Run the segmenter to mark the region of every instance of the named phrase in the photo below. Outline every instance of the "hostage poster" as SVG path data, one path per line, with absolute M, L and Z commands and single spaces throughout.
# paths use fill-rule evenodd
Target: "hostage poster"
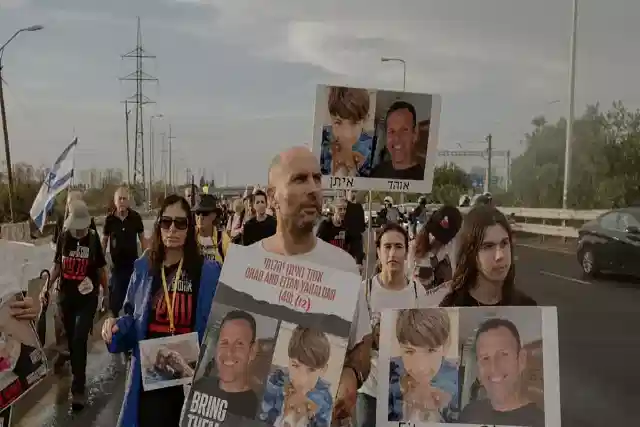
M 21 397 L 38 382 L 46 376 L 48 369 L 45 356 L 32 323 L 17 320 L 12 316 L 10 307 L 11 303 L 23 298 L 23 294 L 13 286 L 8 285 L 7 281 L 3 280 L 0 284 L 0 411 L 6 408 Z
M 290 262 L 289 258 L 257 251 L 253 248 L 232 245 L 227 254 L 212 307 L 205 336 L 202 343 L 194 380 L 184 406 L 181 427 L 208 426 L 305 426 L 330 427 L 335 398 L 346 352 L 361 279 L 356 275 L 300 261 Z
M 392 310 L 383 312 L 381 323 L 378 395 L 386 397 L 377 399 L 377 425 L 382 427 L 411 426 L 443 426 L 451 424 L 472 427 L 561 427 L 558 357 L 557 315 L 555 307 L 465 307 Z

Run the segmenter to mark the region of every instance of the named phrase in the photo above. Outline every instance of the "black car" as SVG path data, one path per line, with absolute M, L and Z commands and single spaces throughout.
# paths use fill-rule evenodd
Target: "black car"
M 606 272 L 640 277 L 640 207 L 631 207 L 610 211 L 583 225 L 579 232 L 577 254 L 578 260 L 585 275 L 594 276 L 601 272 Z

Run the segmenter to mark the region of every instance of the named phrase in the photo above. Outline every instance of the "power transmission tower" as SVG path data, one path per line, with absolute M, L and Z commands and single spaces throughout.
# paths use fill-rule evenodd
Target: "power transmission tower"
M 135 133 L 133 149 L 134 149 L 133 172 L 133 184 L 140 185 L 144 195 L 145 183 L 144 139 L 143 112 L 143 106 L 147 104 L 153 104 L 154 102 L 143 94 L 143 84 L 146 82 L 156 82 L 159 80 L 143 71 L 143 59 L 153 59 L 156 57 L 148 54 L 142 46 L 142 35 L 141 31 L 140 17 L 137 18 L 137 44 L 135 49 L 123 55 L 122 59 L 136 59 L 136 70 L 126 76 L 119 79 L 121 81 L 136 81 L 136 91 L 134 95 L 128 98 L 124 102 L 130 104 L 135 104 Z

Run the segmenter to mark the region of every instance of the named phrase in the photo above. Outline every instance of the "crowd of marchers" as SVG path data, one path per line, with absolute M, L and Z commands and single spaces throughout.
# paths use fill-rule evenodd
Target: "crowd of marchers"
M 492 206 L 490 194 L 483 198 L 463 217 L 455 206 L 444 206 L 430 213 L 423 198 L 408 219 L 409 231 L 391 198 L 386 200 L 378 216 L 372 243 L 364 242 L 367 228 L 364 211 L 351 192 L 331 200 L 331 214 L 322 217 L 323 195 L 319 163 L 307 147 L 295 147 L 275 156 L 268 171 L 268 185 L 230 202 L 187 186 L 183 195 L 168 195 L 161 205 L 148 238 L 140 215 L 129 206 L 130 194 L 125 186 L 114 193 L 114 207 L 107 217 L 100 236 L 80 192 L 69 192 L 65 214 L 54 237 L 55 252 L 50 280 L 41 292 L 41 306 L 46 308 L 51 300 L 57 302 L 68 349 L 56 363 L 71 365 L 73 410 L 82 410 L 86 403 L 87 344 L 102 295 L 108 302 L 108 315 L 100 332 L 110 352 L 125 354 L 129 362 L 126 388 L 118 425 L 124 427 L 178 427 L 185 396 L 182 385 L 146 391 L 142 384 L 140 345 L 141 341 L 195 332 L 201 342 L 229 244 L 248 245 L 265 254 L 271 253 L 361 275 L 358 304 L 333 410 L 332 425 L 375 426 L 379 319 L 381 310 L 408 308 L 536 305 L 535 301 L 517 289 L 514 270 L 513 235 L 507 218 Z M 499 389 L 518 385 L 506 384 L 486 388 L 491 402 L 485 408 L 466 409 L 457 417 L 461 422 L 478 423 L 487 412 L 503 412 L 512 425 L 518 424 L 518 414 L 531 408 L 531 403 L 517 393 Z M 16 308 L 16 315 L 26 321 L 36 319 L 39 309 L 27 297 Z M 220 378 L 219 390 L 232 402 L 234 394 L 245 392 Z M 368 257 L 375 257 L 375 272 L 366 274 Z M 517 345 L 506 337 L 503 346 Z M 516 349 L 505 357 L 519 357 Z

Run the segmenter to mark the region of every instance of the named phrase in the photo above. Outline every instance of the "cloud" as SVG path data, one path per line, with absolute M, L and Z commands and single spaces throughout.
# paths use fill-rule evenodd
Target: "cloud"
M 407 63 L 407 89 L 415 91 L 463 92 L 479 86 L 486 80 L 486 68 L 502 67 L 504 74 L 518 75 L 524 80 L 544 81 L 557 79 L 566 69 L 566 59 L 544 43 L 536 43 L 522 33 L 519 37 L 508 37 L 485 22 L 473 22 L 468 10 L 463 15 L 467 20 L 453 19 L 455 9 L 462 7 L 460 2 L 452 1 L 453 7 L 445 8 L 435 2 L 401 0 L 392 7 L 388 1 L 370 0 L 307 2 L 272 0 L 266 8 L 259 0 L 202 0 L 199 4 L 215 8 L 214 32 L 253 54 L 274 60 L 312 65 L 334 76 L 332 83 L 348 83 L 366 86 L 399 87 L 403 72 L 390 64 L 380 64 L 381 56 L 402 57 Z M 506 2 L 499 2 L 505 11 Z M 481 7 L 477 13 L 486 14 Z M 500 19 L 499 12 L 493 20 Z M 483 3 L 497 3 L 488 0 Z M 527 83 L 524 87 L 535 86 Z
M 29 0 L 0 0 L 0 10 L 5 9 L 16 9 L 25 6 L 29 3 Z

